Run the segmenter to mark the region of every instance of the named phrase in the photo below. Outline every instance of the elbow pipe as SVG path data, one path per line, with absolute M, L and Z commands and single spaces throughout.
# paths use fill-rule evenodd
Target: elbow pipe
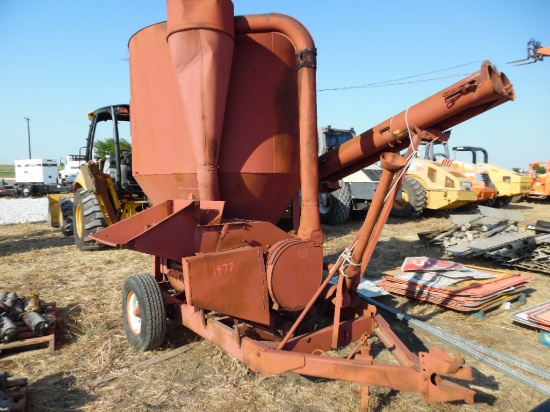
M 300 225 L 298 231 L 298 236 L 303 239 L 308 239 L 320 245 L 323 241 L 323 234 L 320 221 L 319 208 L 319 187 L 317 119 L 316 86 L 316 51 L 314 42 L 309 32 L 297 19 L 281 14 L 271 13 L 266 14 L 235 17 L 235 33 L 240 34 L 277 32 L 288 37 L 295 47 L 298 78 L 299 110 L 300 179 L 302 194 Z

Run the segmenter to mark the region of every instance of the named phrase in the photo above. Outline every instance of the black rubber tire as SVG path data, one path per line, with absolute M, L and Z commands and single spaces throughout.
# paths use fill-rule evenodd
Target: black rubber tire
M 349 219 L 351 211 L 351 205 L 352 199 L 350 186 L 346 183 L 340 182 L 342 188 L 325 195 L 324 197 L 320 196 L 320 217 L 322 223 L 330 225 L 337 225 L 345 223 Z
M 73 198 L 69 196 L 64 196 L 59 199 L 58 215 L 60 232 L 65 236 L 69 236 L 73 235 Z
M 155 279 L 149 274 L 144 273 L 133 275 L 127 279 L 124 285 L 122 297 L 122 307 L 124 328 L 126 332 L 128 340 L 132 346 L 141 351 L 147 351 L 158 347 L 163 343 L 166 331 L 166 310 L 161 290 Z M 135 313 L 139 307 L 139 314 Z
M 509 205 L 512 201 L 513 197 L 511 196 L 499 196 L 495 198 L 494 206 L 492 207 L 499 208 L 503 208 Z
M 402 200 L 395 200 L 391 213 L 390 213 L 392 217 L 401 218 L 415 218 L 421 215 L 427 204 L 427 195 L 426 190 L 423 186 L 420 181 L 412 177 L 407 176 L 404 181 L 401 188 L 402 194 Z
M 91 239 L 89 236 L 102 230 L 107 226 L 105 218 L 95 194 L 83 188 L 79 188 L 75 194 L 74 205 L 74 237 L 76 246 L 82 251 L 99 250 L 106 246 Z
M 479 202 L 479 205 L 487 207 L 496 208 L 500 206 L 497 206 L 497 199 L 495 196 L 494 198 L 485 200 Z

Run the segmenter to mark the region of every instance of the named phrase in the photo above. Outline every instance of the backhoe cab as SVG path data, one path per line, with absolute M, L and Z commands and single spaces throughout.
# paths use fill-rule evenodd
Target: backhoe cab
M 148 206 L 148 202 L 141 188 L 132 175 L 132 151 L 121 148 L 121 134 L 129 136 L 129 105 L 122 104 L 102 107 L 88 114 L 90 125 L 86 144 L 85 161 L 75 179 L 73 193 L 68 195 L 49 196 L 49 221 L 52 227 L 59 226 L 62 233 L 67 236 L 74 235 L 76 245 L 82 250 L 95 250 L 103 246 L 88 237 L 106 227 L 135 214 Z M 95 144 L 100 139 L 107 139 L 112 137 L 114 141 L 114 154 L 94 159 Z

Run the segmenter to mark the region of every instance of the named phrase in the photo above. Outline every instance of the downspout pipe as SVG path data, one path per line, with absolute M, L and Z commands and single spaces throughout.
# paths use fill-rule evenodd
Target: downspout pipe
M 300 178 L 302 194 L 300 225 L 298 231 L 298 236 L 303 239 L 308 239 L 315 243 L 321 244 L 323 240 L 323 232 L 321 227 L 319 209 L 319 187 L 318 152 L 317 119 L 316 86 L 316 50 L 314 42 L 309 32 L 298 20 L 286 15 L 275 13 L 266 14 L 239 16 L 235 17 L 235 34 L 266 33 L 278 32 L 289 38 L 295 48 L 298 82 L 299 104 L 300 164 Z

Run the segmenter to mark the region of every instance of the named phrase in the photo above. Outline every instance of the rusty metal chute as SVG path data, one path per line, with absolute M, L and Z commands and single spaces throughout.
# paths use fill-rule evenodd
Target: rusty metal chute
M 387 194 L 407 161 L 395 153 L 409 146 L 409 140 L 446 137 L 448 128 L 514 98 L 513 85 L 488 62 L 478 72 L 359 136 L 333 153 L 317 158 L 316 49 L 307 28 L 289 16 L 274 14 L 233 17 L 233 6 L 230 0 L 208 1 L 168 0 L 168 22 L 150 26 L 135 34 L 129 42 L 132 97 L 133 174 L 154 205 L 145 211 L 105 229 L 92 237 L 100 242 L 155 255 L 154 273 L 169 313 L 197 333 L 215 343 L 257 372 L 268 375 L 285 371 L 357 382 L 362 386 L 362 407 L 368 406 L 370 384 L 421 393 L 427 401 L 473 400 L 475 392 L 442 378 L 448 376 L 471 381 L 472 371 L 459 356 L 454 358 L 435 348 L 418 356 L 410 352 L 371 305 L 361 301 L 356 291 L 361 272 L 365 269 L 387 216 Z M 318 198 L 319 181 L 334 179 L 382 158 L 384 180 L 349 255 L 343 254 L 335 263 L 323 262 L 323 234 L 319 219 Z M 296 232 L 286 233 L 274 224 L 301 188 L 301 220 Z M 369 339 L 375 335 L 389 348 L 400 365 L 379 364 L 371 357 Z M 345 359 L 318 355 L 358 340 L 352 353 Z M 318 314 L 333 318 L 330 326 L 317 324 Z M 127 312 L 139 318 L 141 309 Z M 330 278 L 337 278 L 337 285 L 329 285 Z

